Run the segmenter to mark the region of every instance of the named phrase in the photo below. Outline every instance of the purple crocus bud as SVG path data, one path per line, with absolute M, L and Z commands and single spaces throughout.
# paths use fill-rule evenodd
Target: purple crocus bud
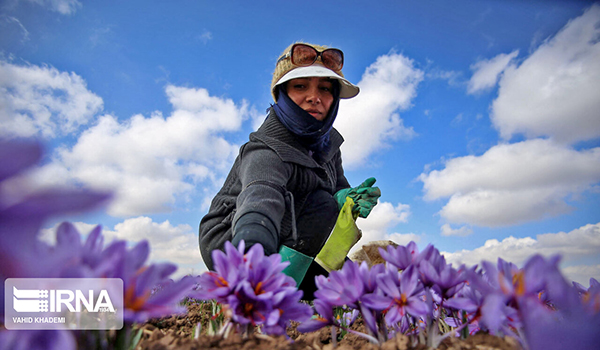
M 465 285 L 464 266 L 457 270 L 453 268 L 451 264 L 444 264 L 435 266 L 427 260 L 422 260 L 419 264 L 418 268 L 421 274 L 422 281 L 429 281 L 425 285 L 431 285 L 434 291 L 440 295 L 444 299 L 450 298 Z
M 367 262 L 362 262 L 359 268 L 359 274 L 364 286 L 364 293 L 373 293 L 377 288 L 377 284 L 376 279 L 378 275 L 384 273 L 385 269 L 385 264 L 378 264 L 373 266 L 369 269 Z
M 600 284 L 595 278 L 590 278 L 589 283 L 590 284 L 589 288 L 586 288 L 582 285 L 574 281 L 573 284 L 579 294 L 583 305 L 587 312 L 591 314 L 595 314 L 600 313 Z
M 424 260 L 428 261 L 437 268 L 439 268 L 446 264 L 445 257 L 440 253 L 438 249 L 433 246 L 434 245 L 429 244 L 418 256 L 415 260 L 415 264 L 417 264 Z
M 418 248 L 415 242 L 411 241 L 407 246 L 400 246 L 394 247 L 390 245 L 387 249 L 379 248 L 380 254 L 384 260 L 401 270 L 405 269 L 410 265 L 419 261 L 419 253 Z

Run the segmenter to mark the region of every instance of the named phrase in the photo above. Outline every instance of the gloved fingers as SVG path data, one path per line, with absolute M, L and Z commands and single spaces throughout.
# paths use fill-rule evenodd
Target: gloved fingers
M 377 180 L 373 177 L 367 179 L 357 187 L 351 188 L 343 189 L 334 194 L 334 197 L 338 203 L 338 207 L 341 209 L 346 200 L 346 197 L 350 197 L 355 202 L 362 200 L 370 200 L 376 203 L 377 199 L 381 196 L 381 190 L 377 187 L 373 187 L 373 185 Z
M 373 177 L 366 179 L 363 183 L 358 186 L 357 188 L 361 188 L 372 187 L 372 186 L 376 181 L 377 180 Z
M 372 210 L 377 203 L 377 199 L 372 200 L 370 199 L 368 200 L 360 200 L 356 201 L 353 210 L 354 213 L 358 213 L 358 216 L 365 218 L 369 215 Z
M 381 192 L 379 188 L 380 187 L 370 187 L 366 188 L 360 188 L 356 190 L 356 196 L 359 197 L 379 197 L 381 196 Z
M 359 207 L 358 210 L 358 216 L 362 218 L 367 218 L 370 213 L 371 212 L 373 208 L 371 207 Z

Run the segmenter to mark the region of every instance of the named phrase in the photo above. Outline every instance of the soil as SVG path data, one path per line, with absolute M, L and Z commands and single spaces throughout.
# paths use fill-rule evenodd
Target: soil
M 247 337 L 234 333 L 225 338 L 221 336 L 208 335 L 206 332 L 212 312 L 208 303 L 193 303 L 188 306 L 188 312 L 184 315 L 175 315 L 160 319 L 154 319 L 141 326 L 143 333 L 142 337 L 136 348 L 138 350 L 165 350 L 178 349 L 185 350 L 208 349 L 218 349 L 231 350 L 235 349 L 252 350 L 265 350 L 269 349 L 284 350 L 333 350 L 334 346 L 331 341 L 331 329 L 327 327 L 313 333 L 299 333 L 293 324 L 287 331 L 287 336 L 269 336 L 261 334 L 252 334 Z M 444 340 L 437 349 L 445 350 L 522 350 L 517 341 L 509 337 L 502 338 L 486 334 L 477 334 L 464 339 L 450 337 Z M 337 342 L 336 350 L 380 350 L 427 350 L 426 346 L 418 344 L 412 345 L 408 336 L 398 334 L 384 343 L 380 347 L 359 336 L 352 334 L 347 334 Z M 359 331 L 365 331 L 359 319 L 352 328 Z M 194 330 L 199 322 L 201 326 L 201 334 L 194 339 Z

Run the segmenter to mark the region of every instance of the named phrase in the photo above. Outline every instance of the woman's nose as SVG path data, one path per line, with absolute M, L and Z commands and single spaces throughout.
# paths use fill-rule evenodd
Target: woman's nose
M 307 97 L 307 101 L 315 104 L 321 102 L 321 99 L 320 94 L 318 88 L 312 88 L 308 90 Z

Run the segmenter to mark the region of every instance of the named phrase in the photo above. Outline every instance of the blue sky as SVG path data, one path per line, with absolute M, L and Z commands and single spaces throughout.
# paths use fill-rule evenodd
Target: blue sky
M 262 120 L 272 100 L 269 90 L 274 64 L 284 48 L 297 40 L 341 48 L 345 54 L 344 76 L 362 88 L 358 98 L 342 101 L 335 127 L 344 135 L 343 158 L 347 177 L 353 186 L 374 175 L 383 195 L 369 219 L 359 219 L 364 241 L 391 239 L 403 245 L 414 239 L 422 249 L 430 242 L 445 253 L 449 262 L 472 264 L 501 257 L 520 265 L 534 253 L 563 255 L 562 266 L 568 277 L 587 285 L 589 277 L 600 277 L 600 4 L 587 1 L 313 1 L 291 3 L 280 1 L 144 1 L 8 0 L 0 3 L 0 136 L 11 138 L 37 138 L 47 147 L 44 162 L 13 185 L 30 190 L 48 186 L 85 187 L 114 191 L 115 199 L 103 210 L 49 222 L 41 237 L 51 240 L 55 225 L 62 220 L 75 221 L 84 235 L 96 224 L 101 224 L 108 239 L 149 240 L 153 249 L 151 259 L 179 263 L 181 273 L 199 273 L 205 269 L 197 248 L 197 227 L 212 198 L 221 185 L 241 145 Z

